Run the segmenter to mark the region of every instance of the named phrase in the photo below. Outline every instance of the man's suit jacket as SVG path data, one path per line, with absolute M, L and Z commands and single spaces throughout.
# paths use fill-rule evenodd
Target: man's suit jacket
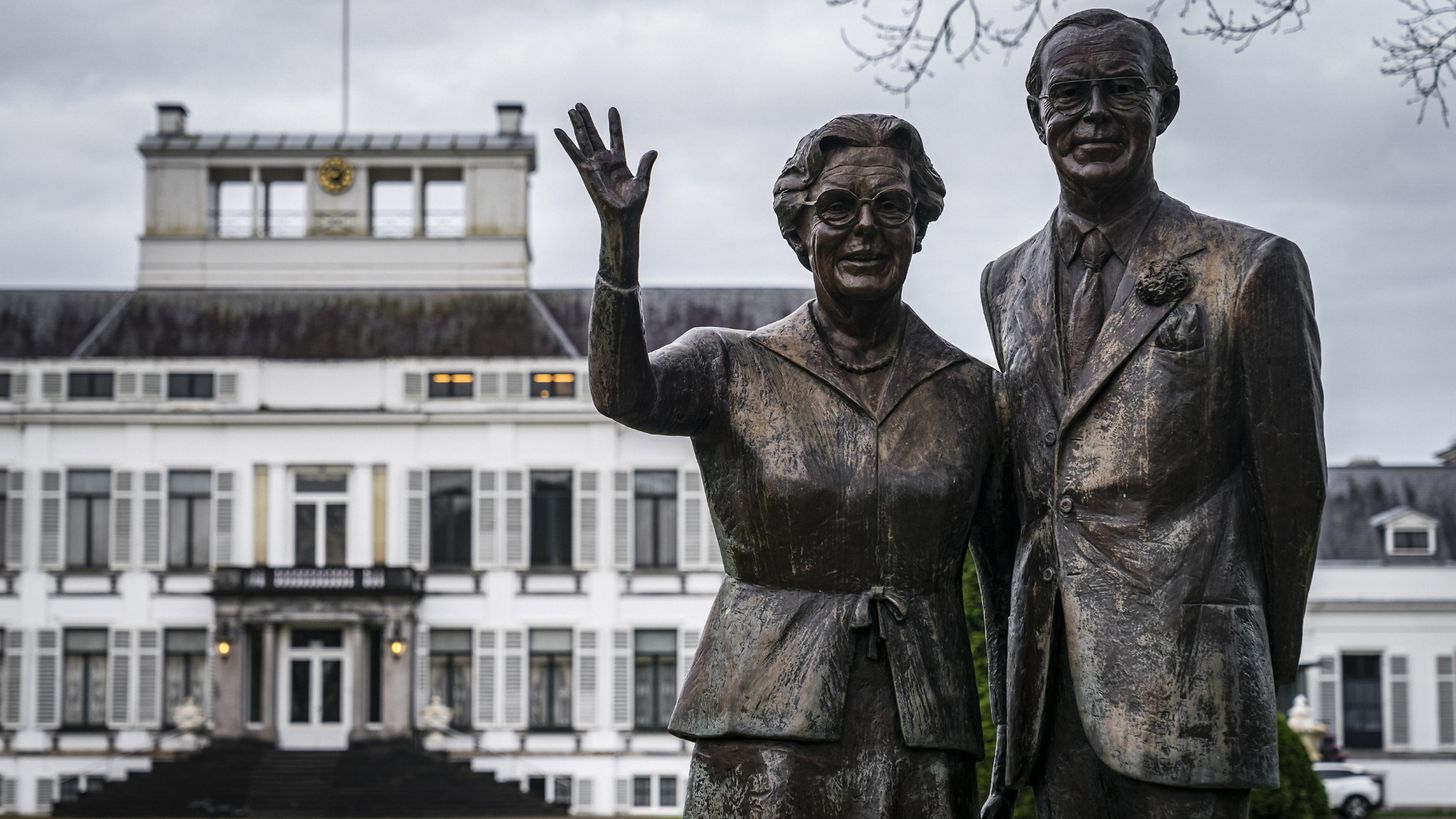
M 1306 265 L 1298 247 L 1282 238 L 1195 212 L 1158 192 L 1162 200 L 1127 261 L 1123 281 L 1083 370 L 1064 388 L 1055 293 L 1059 273 L 1053 224 L 985 268 L 982 295 L 1006 390 L 1021 528 L 1012 576 L 997 579 L 1009 599 L 1010 621 L 990 627 L 1006 630 L 1006 696 L 996 720 L 1005 727 L 1007 785 L 1025 786 L 1039 757 L 1058 608 L 1065 628 L 1066 652 L 1085 733 L 1101 760 L 1113 770 L 1142 781 L 1189 787 L 1277 787 L 1275 682 L 1295 677 L 1325 484 L 1318 338 Z M 1156 272 L 1180 268 L 1189 274 L 1186 287 Z
M 968 543 L 985 544 L 995 503 L 977 499 L 999 489 L 1001 455 L 991 369 L 939 338 L 907 307 L 901 346 L 877 408 L 862 406 L 846 374 L 828 355 L 806 304 L 788 317 L 753 332 L 700 327 L 651 354 L 648 371 L 635 370 L 627 341 L 642 337 L 638 295 L 598 284 L 593 305 L 593 396 L 604 414 L 643 432 L 691 435 L 728 578 L 717 596 L 668 729 L 690 740 L 735 736 L 831 743 L 841 736 L 847 688 L 859 630 L 872 629 L 884 640 L 880 662 L 888 662 L 905 745 L 982 754 L 979 701 L 962 604 L 960 579 Z

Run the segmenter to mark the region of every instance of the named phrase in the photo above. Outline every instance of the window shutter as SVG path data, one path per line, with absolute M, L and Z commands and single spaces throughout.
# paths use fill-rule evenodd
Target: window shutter
M 162 499 L 163 483 L 161 472 L 152 471 L 143 473 L 142 486 L 142 564 L 144 568 L 155 571 L 159 571 L 165 568 L 165 551 L 163 547 L 162 523 L 163 519 Z
M 160 400 L 163 396 L 163 383 L 162 374 L 154 372 L 152 373 L 143 373 L 141 377 L 141 391 L 143 399 L 150 400 Z
M 599 473 L 594 471 L 581 471 L 577 481 L 578 523 L 576 565 L 577 569 L 588 570 L 596 568 L 598 548 L 598 495 Z
M 414 683 L 415 694 L 414 723 L 417 728 L 425 728 L 423 713 L 426 706 L 431 700 L 429 626 L 421 624 L 417 626 L 414 657 L 415 666 Z
M 52 729 L 60 726 L 60 632 L 56 629 L 39 629 L 37 633 L 35 713 L 35 727 L 42 729 Z
M 0 699 L 3 703 L 0 724 L 9 729 L 17 729 L 22 727 L 22 698 L 24 687 L 25 632 L 18 630 L 5 631 L 5 652 L 4 675 L 0 682 Z
M 131 722 L 131 701 L 130 692 L 132 653 L 132 631 L 124 629 L 113 629 L 110 634 L 110 642 L 107 673 L 109 685 L 108 726 L 117 729 L 127 727 Z
M 48 777 L 41 777 L 36 779 L 36 812 L 40 814 L 49 814 L 54 801 L 55 779 Z
M 625 778 L 617 778 L 615 787 L 616 805 L 619 809 L 630 807 L 630 781 Z
M 527 398 L 525 373 L 516 371 L 504 373 L 504 390 L 505 398 L 517 400 Z
M 217 373 L 217 381 L 216 400 L 225 403 L 236 403 L 238 396 L 238 374 L 234 372 Z
M 499 400 L 501 396 L 501 378 L 498 372 L 480 372 L 478 378 L 478 397 L 482 400 Z
M 594 798 L 593 779 L 577 777 L 574 781 L 574 791 L 572 795 L 572 803 L 574 807 L 581 809 L 583 813 L 590 812 Z
M 424 386 L 424 375 L 420 372 L 406 372 L 403 376 L 403 387 L 404 399 L 407 401 L 423 401 L 425 397 Z
M 1331 656 L 1324 656 L 1319 658 L 1318 709 L 1318 719 L 1327 726 L 1328 731 L 1337 736 L 1339 735 L 1336 723 L 1338 710 L 1337 703 L 1337 682 L 1335 658 Z
M 215 626 L 210 624 L 206 631 L 206 652 L 204 656 L 203 683 L 202 695 L 200 704 L 209 727 L 215 723 L 218 682 L 218 669 L 217 636 Z
M 5 565 L 14 571 L 22 568 L 24 554 L 23 550 L 24 538 L 24 471 L 9 471 L 6 476 L 9 483 L 7 502 L 8 503 L 5 539 Z
M 12 375 L 11 388 L 11 401 L 17 403 L 26 403 L 29 399 L 29 373 L 17 372 Z
M 477 521 L 478 531 L 475 543 L 474 565 L 476 569 L 489 569 L 498 565 L 500 552 L 499 547 L 499 526 L 498 513 L 499 501 L 498 474 L 493 471 L 479 471 L 477 478 Z
M 632 667 L 631 646 L 631 632 L 624 630 L 615 630 L 613 634 L 613 700 L 612 721 L 615 727 L 622 730 L 631 729 L 631 712 L 632 688 L 631 671 Z
M 63 378 L 61 373 L 56 371 L 43 371 L 41 375 L 41 393 L 43 401 L 52 402 L 58 402 L 64 399 Z
M 507 727 L 524 728 L 526 724 L 524 678 L 524 639 L 523 632 L 519 630 L 506 630 L 504 634 L 504 695 L 503 722 Z
M 1436 657 L 1437 677 L 1437 708 L 1438 742 L 1444 746 L 1456 745 L 1456 655 L 1445 655 Z
M 142 727 L 161 728 L 161 646 L 160 631 L 156 629 L 137 630 L 136 640 L 137 650 L 137 698 L 136 721 Z
M 112 515 L 113 531 L 112 535 L 110 563 L 113 570 L 124 570 L 130 568 L 132 562 L 133 524 L 133 483 L 135 479 L 134 472 L 118 471 L 113 475 Z
M 477 632 L 476 664 L 474 670 L 477 689 L 475 700 L 476 712 L 473 719 L 478 727 L 490 727 L 496 724 L 497 633 L 493 630 L 483 629 Z
M 235 536 L 234 525 L 234 509 L 235 473 L 231 471 L 217 471 L 214 476 L 214 519 L 216 530 L 214 541 L 213 566 L 232 566 L 237 564 L 233 553 Z
M 680 496 L 682 500 L 681 533 L 680 541 L 682 545 L 681 566 L 686 569 L 700 569 L 706 566 L 704 527 L 704 501 L 700 473 L 694 469 L 683 469 Z
M 409 470 L 407 474 L 407 534 L 406 539 L 408 564 L 418 569 L 426 568 L 425 535 L 425 474 L 423 470 Z M 429 701 L 420 702 L 421 707 Z
M 613 506 L 613 564 L 618 570 L 625 571 L 632 569 L 632 540 L 631 513 L 632 509 L 631 474 L 625 471 L 616 471 L 613 476 L 614 501 Z
M 597 718 L 597 632 L 588 628 L 578 631 L 577 644 L 577 656 L 574 664 L 577 669 L 576 716 L 577 728 L 591 728 L 595 726 Z
M 525 499 L 524 474 L 520 471 L 506 471 L 505 476 L 505 491 L 504 495 L 505 511 L 505 562 L 508 567 L 522 569 L 529 567 L 525 546 Z
M 40 564 L 43 569 L 60 569 L 64 567 L 61 545 L 61 530 L 62 476 L 59 471 L 49 470 L 41 472 L 41 511 Z
M 679 694 L 683 689 L 688 673 L 692 666 L 702 633 L 695 629 L 687 629 L 680 632 L 681 646 L 681 655 L 678 673 L 678 690 Z
M 139 378 L 137 372 L 123 371 L 116 375 L 116 391 L 117 399 L 121 401 L 136 401 L 139 397 Z
M 0 813 L 11 813 L 18 812 L 16 785 L 18 780 L 13 777 L 6 777 L 0 780 Z
M 1408 657 L 1391 655 L 1388 659 L 1390 679 L 1390 712 L 1391 716 L 1390 743 L 1397 746 L 1410 745 L 1409 717 L 1409 679 L 1408 675 L 1409 665 Z

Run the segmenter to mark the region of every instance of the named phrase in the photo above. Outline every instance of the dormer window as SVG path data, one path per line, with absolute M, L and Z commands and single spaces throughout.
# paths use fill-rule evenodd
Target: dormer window
M 431 372 L 430 377 L 429 390 L 428 394 L 430 398 L 469 398 L 474 396 L 474 387 L 475 375 L 470 372 Z
M 576 374 L 571 372 L 533 372 L 531 378 L 531 393 L 534 398 L 555 398 L 574 397 L 576 393 L 575 388 Z
M 209 400 L 214 398 L 214 374 L 209 372 L 172 372 L 167 375 L 168 399 L 176 399 Z
M 67 398 L 71 400 L 108 400 L 114 398 L 114 374 L 110 371 L 73 371 L 68 373 Z
M 1381 535 L 1386 554 L 1393 557 L 1434 555 L 1439 521 L 1435 518 L 1405 506 L 1394 508 L 1372 518 L 1371 523 Z

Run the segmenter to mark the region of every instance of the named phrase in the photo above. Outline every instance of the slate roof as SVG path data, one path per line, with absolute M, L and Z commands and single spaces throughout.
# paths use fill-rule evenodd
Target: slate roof
M 585 354 L 590 290 L 175 290 L 123 291 L 0 291 L 0 358 L 256 358 L 308 360 L 473 357 L 577 357 Z M 694 326 L 712 325 L 751 330 L 784 316 L 813 295 L 810 291 L 758 289 L 646 289 L 643 298 L 650 345 L 659 347 Z
M 371 152 L 445 154 L 492 153 L 504 151 L 535 151 L 535 136 L 531 134 L 441 133 L 282 133 L 233 132 L 225 133 L 150 134 L 144 136 L 137 147 L 143 155 L 170 154 L 211 154 L 277 152 L 316 154 L 366 154 Z
M 1326 503 L 1323 515 L 1318 555 L 1320 560 L 1365 560 L 1392 563 L 1456 561 L 1456 466 L 1362 466 L 1330 467 Z M 1436 551 L 1434 557 L 1391 557 L 1385 554 L 1381 532 L 1370 522 L 1373 518 L 1400 505 L 1438 520 Z

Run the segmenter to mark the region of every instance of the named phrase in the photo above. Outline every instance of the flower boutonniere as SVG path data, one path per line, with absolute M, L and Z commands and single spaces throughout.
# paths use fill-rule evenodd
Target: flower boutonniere
M 1190 290 L 1192 282 L 1192 270 L 1182 258 L 1167 258 L 1151 261 L 1139 276 L 1136 283 L 1136 295 L 1148 305 L 1158 306 L 1169 303 L 1183 296 Z

